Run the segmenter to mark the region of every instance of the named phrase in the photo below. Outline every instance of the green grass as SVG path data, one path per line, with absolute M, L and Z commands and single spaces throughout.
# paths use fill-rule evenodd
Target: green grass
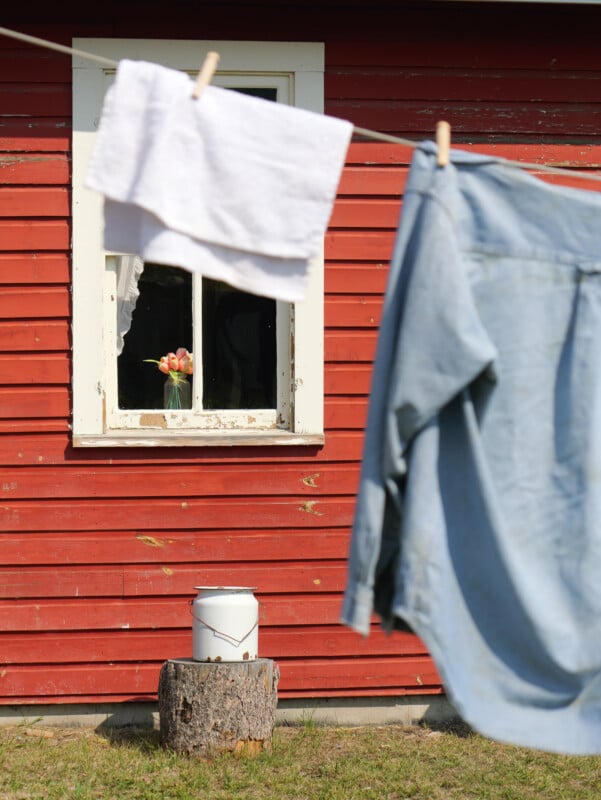
M 573 757 L 550 754 L 498 744 L 458 727 L 438 731 L 423 727 L 373 726 L 354 728 L 330 728 L 313 724 L 275 728 L 271 750 L 254 757 L 222 755 L 208 762 L 162 749 L 157 731 L 116 732 L 109 738 L 89 730 L 48 729 L 39 726 L 0 728 L 0 800 L 113 800 L 293 800 L 448 800 L 560 800 L 594 800 L 601 797 L 601 757 Z

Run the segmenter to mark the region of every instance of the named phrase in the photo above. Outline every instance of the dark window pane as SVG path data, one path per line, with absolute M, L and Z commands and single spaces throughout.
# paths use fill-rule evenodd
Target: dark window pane
M 119 409 L 154 409 L 163 407 L 163 386 L 167 377 L 157 369 L 157 364 L 143 363 L 146 358 L 158 359 L 182 346 L 192 351 L 193 345 L 192 318 L 192 277 L 189 272 L 175 267 L 146 263 L 138 284 L 140 292 L 132 318 L 132 324 L 124 339 L 124 349 L 118 359 Z
M 276 302 L 271 299 L 239 291 L 222 282 L 203 278 L 203 407 L 209 409 L 252 409 L 276 407 Z
M 277 89 L 268 87 L 262 88 L 250 88 L 228 87 L 235 91 L 245 94 L 273 101 L 277 101 Z

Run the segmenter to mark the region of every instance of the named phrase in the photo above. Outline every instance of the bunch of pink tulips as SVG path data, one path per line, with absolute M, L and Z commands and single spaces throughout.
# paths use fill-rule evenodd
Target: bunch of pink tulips
M 158 364 L 158 369 L 165 374 L 169 374 L 172 378 L 176 379 L 181 373 L 188 375 L 193 374 L 193 354 L 189 352 L 186 348 L 179 348 L 174 352 L 170 352 L 160 358 L 160 360 L 150 359 L 145 359 L 144 361 Z

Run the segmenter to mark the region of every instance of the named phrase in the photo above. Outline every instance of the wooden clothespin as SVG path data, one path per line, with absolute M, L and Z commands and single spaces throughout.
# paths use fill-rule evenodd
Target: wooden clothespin
M 220 57 L 219 53 L 210 50 L 207 55 L 197 77 L 192 94 L 192 98 L 199 99 L 205 88 L 211 81 L 216 70 Z
M 449 157 L 451 133 L 450 123 L 444 121 L 438 121 L 436 128 L 437 160 L 437 165 L 441 167 L 448 165 L 449 161 Z

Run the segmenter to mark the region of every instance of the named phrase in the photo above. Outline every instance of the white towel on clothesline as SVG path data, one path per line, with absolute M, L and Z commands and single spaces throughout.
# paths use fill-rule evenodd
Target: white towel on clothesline
M 304 298 L 310 260 L 319 256 L 353 128 L 350 122 L 211 86 L 206 87 L 199 101 L 192 98 L 194 81 L 184 73 L 144 61 L 122 60 L 104 104 L 85 184 L 105 196 L 105 222 L 104 245 L 108 251 L 137 254 L 146 260 L 178 266 L 222 280 L 247 291 L 294 302 Z

